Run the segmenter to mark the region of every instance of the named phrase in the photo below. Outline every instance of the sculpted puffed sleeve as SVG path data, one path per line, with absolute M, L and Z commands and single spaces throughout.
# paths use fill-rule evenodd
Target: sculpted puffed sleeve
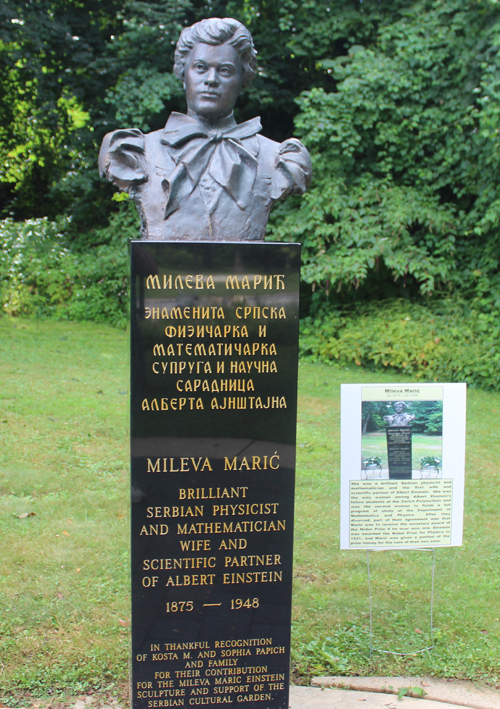
M 310 155 L 305 147 L 299 140 L 292 138 L 280 144 L 276 160 L 276 169 L 273 180 L 273 199 L 283 199 L 290 195 L 296 194 L 301 195 L 310 187 L 312 178 L 312 167 Z
M 144 134 L 138 129 L 116 130 L 106 135 L 101 146 L 98 163 L 100 175 L 107 178 L 124 191 L 128 190 L 131 186 L 147 181 L 147 174 L 145 160 L 145 141 Z

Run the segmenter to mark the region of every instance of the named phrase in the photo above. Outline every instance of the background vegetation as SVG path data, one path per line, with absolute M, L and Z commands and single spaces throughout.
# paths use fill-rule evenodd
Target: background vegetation
M 126 315 L 127 239 L 138 234 L 133 206 L 96 175 L 96 155 L 104 133 L 121 126 L 135 126 L 145 131 L 161 128 L 171 110 L 184 108 L 183 89 L 171 74 L 174 46 L 182 27 L 206 16 L 235 16 L 251 29 L 259 52 L 259 71 L 255 83 L 239 98 L 237 120 L 262 114 L 265 135 L 280 141 L 294 133 L 305 142 L 314 160 L 314 186 L 303 199 L 292 199 L 275 209 L 268 231 L 270 239 L 300 240 L 303 245 L 303 357 L 357 363 L 374 368 L 402 370 L 413 377 L 466 381 L 499 390 L 500 216 L 500 8 L 497 0 L 257 0 L 5 0 L 0 9 L 0 214 L 4 219 L 0 229 L 0 301 L 6 313 L 125 323 Z
M 59 706 L 57 697 L 100 691 L 127 696 L 129 643 L 128 472 L 128 336 L 106 325 L 6 318 L 0 319 L 0 374 L 3 384 L 0 405 L 0 532 L 2 539 L 0 566 L 0 702 L 6 706 L 32 706 L 35 697 L 51 698 L 51 706 Z M 500 409 L 500 394 L 477 389 L 469 391 L 464 546 L 437 550 L 434 607 L 434 650 L 404 657 L 374 653 L 370 659 L 369 614 L 365 551 L 339 551 L 339 383 L 344 381 L 373 382 L 403 381 L 403 377 L 317 363 L 302 363 L 299 368 L 298 450 L 296 492 L 295 559 L 292 640 L 294 681 L 305 683 L 313 675 L 422 675 L 500 682 L 500 620 L 497 600 L 500 583 L 500 471 L 496 414 Z M 374 647 L 394 651 L 411 652 L 430 646 L 429 616 L 431 556 L 428 552 L 371 552 L 370 558 L 374 616 Z
M 412 432 L 438 436 L 442 435 L 443 417 L 443 405 L 442 401 L 412 401 L 407 404 L 403 410 L 405 413 L 414 415 L 414 419 L 411 424 Z M 381 401 L 364 401 L 362 404 L 362 428 L 363 434 L 366 433 L 385 431 L 387 424 L 384 417 L 395 413 L 394 405 L 396 401 L 389 402 Z

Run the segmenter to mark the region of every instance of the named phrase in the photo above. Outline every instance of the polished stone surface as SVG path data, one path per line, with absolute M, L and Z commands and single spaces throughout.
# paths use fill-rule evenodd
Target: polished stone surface
M 133 670 L 134 708 L 188 705 L 191 698 L 208 703 L 276 708 L 288 706 L 294 488 L 300 246 L 291 244 L 209 243 L 188 244 L 132 241 L 131 383 Z M 150 701 L 171 702 L 153 706 Z
M 390 426 L 386 430 L 389 476 L 390 479 L 412 479 L 412 429 L 408 426 Z

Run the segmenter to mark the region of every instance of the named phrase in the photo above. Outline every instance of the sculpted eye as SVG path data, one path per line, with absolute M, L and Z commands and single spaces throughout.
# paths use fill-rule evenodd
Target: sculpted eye
M 207 65 L 201 62 L 195 62 L 193 66 L 193 67 L 198 73 L 202 73 L 207 70 Z

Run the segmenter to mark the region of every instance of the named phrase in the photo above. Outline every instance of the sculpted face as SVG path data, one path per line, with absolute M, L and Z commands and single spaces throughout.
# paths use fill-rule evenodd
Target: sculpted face
M 404 404 L 400 402 L 398 402 L 394 404 L 394 408 L 397 414 L 398 413 L 402 413 L 404 410 Z
M 188 110 L 206 119 L 213 120 L 230 115 L 242 87 L 242 69 L 241 62 L 238 52 L 230 45 L 226 43 L 221 45 L 213 46 L 201 42 L 196 44 L 190 54 L 185 68 L 184 83 Z

